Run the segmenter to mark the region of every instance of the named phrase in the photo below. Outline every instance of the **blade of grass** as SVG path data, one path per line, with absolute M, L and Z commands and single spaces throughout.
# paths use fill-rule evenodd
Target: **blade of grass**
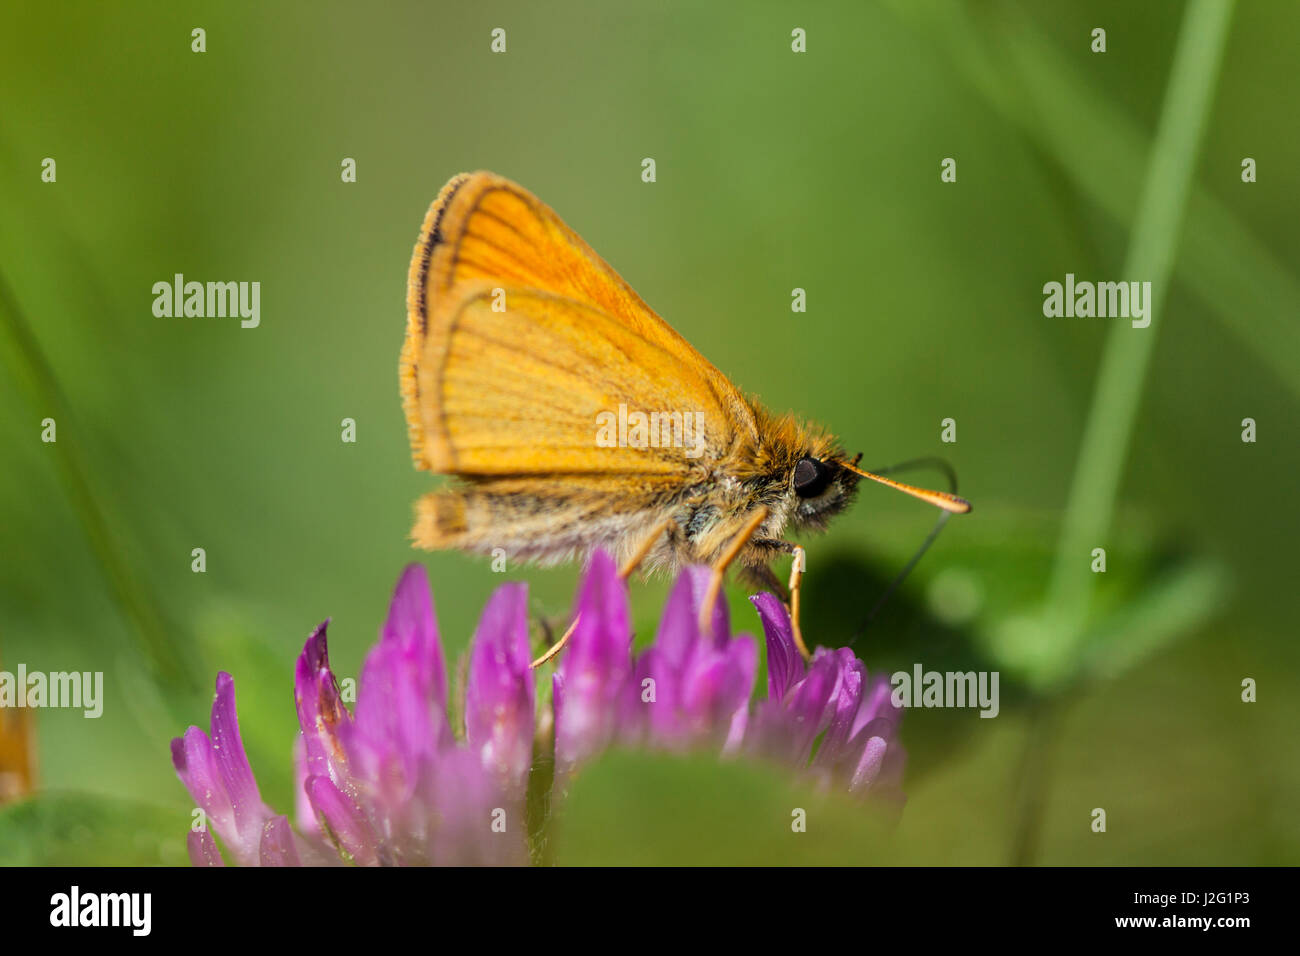
M 1095 580 L 1086 560 L 1089 550 L 1108 534 L 1149 361 L 1163 317 L 1161 310 L 1174 262 L 1201 139 L 1227 38 L 1234 0 L 1192 0 L 1184 16 L 1123 274 L 1151 281 L 1150 326 L 1141 329 L 1117 322 L 1108 335 L 1082 445 L 1074 473 L 1048 595 L 1046 633 L 1062 643 L 1060 680 L 1071 677 L 1080 656 Z M 1026 742 L 1026 773 L 1018 778 L 1016 806 L 1032 811 L 1017 814 L 1012 847 L 1013 863 L 1029 864 L 1037 848 L 1050 767 L 1047 755 L 1066 706 L 1063 693 L 1049 697 Z
M 135 631 L 141 647 L 157 676 L 169 684 L 180 682 L 192 688 L 198 687 L 194 675 L 168 638 L 162 615 L 150 599 L 119 546 L 119 539 L 89 477 L 90 471 L 70 424 L 75 417 L 4 275 L 0 272 L 0 332 L 7 333 L 12 347 L 7 350 L 17 380 L 21 382 L 33 406 L 64 426 L 58 441 L 54 443 L 54 459 L 71 507 L 82 526 L 111 589 Z
M 1233 0 L 1194 0 L 1188 5 L 1181 28 L 1122 277 L 1151 282 L 1150 325 L 1143 329 L 1116 321 L 1108 335 L 1069 495 L 1048 597 L 1049 612 L 1062 626 L 1061 638 L 1076 649 L 1084 629 L 1096 579 L 1086 562 L 1092 548 L 1103 545 L 1109 530 L 1152 350 L 1165 318 L 1162 313 L 1205 123 L 1209 113 L 1233 9 Z
M 1127 227 L 1141 188 L 1142 158 L 1148 154 L 1150 139 L 1137 122 L 1098 92 L 1083 73 L 1072 69 L 1056 44 L 1022 16 L 992 16 L 975 20 L 963 4 L 945 1 L 894 0 L 891 6 L 899 18 L 916 24 L 918 33 L 938 44 L 968 89 L 975 90 L 1002 119 L 1016 128 L 1058 166 L 1077 189 L 1115 222 Z M 1187 211 L 1182 249 L 1174 268 L 1178 279 L 1208 306 L 1212 315 L 1293 393 L 1300 398 L 1300 362 L 1296 361 L 1295 316 L 1300 313 L 1300 281 L 1239 219 L 1232 210 L 1204 189 L 1193 186 Z
M 1027 21 L 1019 20 L 1012 25 L 1004 22 L 999 61 L 1006 64 L 1032 118 L 1031 128 L 1083 193 L 1116 221 L 1125 225 L 1141 188 L 1139 158 L 1147 154 L 1149 140 L 1136 123 L 1065 65 L 1059 51 Z M 1300 393 L 1300 362 L 1296 361 L 1295 315 L 1300 311 L 1300 281 L 1210 192 L 1193 184 L 1188 198 L 1182 248 L 1174 268 L 1178 279 L 1210 308 L 1213 316 L 1299 397 Z M 1079 148 L 1081 141 L 1091 144 L 1086 151 Z

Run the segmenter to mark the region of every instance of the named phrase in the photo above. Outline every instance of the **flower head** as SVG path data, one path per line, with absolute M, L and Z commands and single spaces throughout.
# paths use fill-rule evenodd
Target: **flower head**
M 355 717 L 348 712 L 329 664 L 325 623 L 310 635 L 296 666 L 295 695 L 301 732 L 297 748 L 298 831 L 263 805 L 239 737 L 232 679 L 224 673 L 218 677 L 211 738 L 195 726 L 171 745 L 177 773 L 238 862 L 246 866 L 321 861 L 333 856 L 361 864 L 507 863 L 525 860 L 521 789 L 531 756 L 521 757 L 522 740 L 530 747 L 533 734 L 533 683 L 527 671 L 527 630 L 523 585 L 507 585 L 495 594 L 481 620 L 471 653 L 480 665 L 471 669 L 466 700 L 474 702 L 467 746 L 457 742 L 447 712 L 447 678 L 425 571 L 414 564 L 400 578 L 379 640 L 362 667 Z M 206 831 L 190 838 L 191 859 L 198 865 L 213 865 L 222 861 L 212 836 Z
M 209 734 L 195 726 L 171 743 L 175 770 L 235 860 L 242 865 L 291 865 L 348 862 L 364 865 L 520 863 L 528 859 L 524 833 L 525 802 L 536 743 L 536 691 L 530 663 L 525 585 L 505 584 L 490 597 L 470 646 L 463 715 L 449 715 L 447 674 L 425 571 L 414 564 L 402 572 L 385 623 L 362 668 L 355 712 L 348 712 L 329 662 L 325 622 L 308 637 L 295 671 L 295 701 L 301 732 L 294 745 L 296 827 L 263 803 L 239 735 L 232 677 L 218 675 Z M 807 666 L 797 652 L 785 607 L 768 593 L 753 597 L 765 633 L 768 663 L 767 697 L 750 706 L 759 653 L 750 635 L 732 636 L 725 603 L 718 599 L 705 630 L 699 624 L 711 572 L 689 567 L 679 576 L 664 609 L 654 643 L 634 658 L 626 588 L 608 554 L 597 552 L 584 575 L 576 608 L 577 624 L 553 677 L 554 756 L 559 780 L 609 746 L 639 746 L 665 750 L 708 749 L 728 756 L 746 754 L 782 763 L 828 787 L 859 795 L 883 793 L 898 799 L 904 755 L 896 740 L 900 717 L 883 674 L 873 678 L 849 649 L 818 649 Z M 196 865 L 221 865 L 224 860 L 210 831 L 190 833 L 190 856 Z

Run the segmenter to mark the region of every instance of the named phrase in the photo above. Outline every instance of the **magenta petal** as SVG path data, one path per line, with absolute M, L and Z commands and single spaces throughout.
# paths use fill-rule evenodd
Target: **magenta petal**
M 586 573 L 577 607 L 578 621 L 555 674 L 556 761 L 562 771 L 604 747 L 611 738 L 618 722 L 618 703 L 631 672 L 631 636 L 625 586 L 619 578 L 612 558 L 603 551 L 595 551 Z
M 322 670 L 328 670 L 328 656 L 326 642 L 326 628 L 328 622 L 324 622 L 311 633 L 297 661 L 295 671 L 295 701 L 299 716 L 300 724 L 304 726 L 304 733 L 313 731 L 316 723 L 315 716 L 319 711 L 319 695 L 318 676 Z
M 431 772 L 438 753 L 454 744 L 446 712 L 446 678 L 425 571 L 419 565 L 408 566 L 398 584 L 380 642 L 369 652 L 363 665 L 354 720 L 338 728 L 344 752 L 354 765 L 349 772 L 374 783 L 378 799 L 392 809 L 410 800 Z
M 882 673 L 871 678 L 863 693 L 861 705 L 855 718 L 851 734 L 855 735 L 867 722 L 877 719 L 885 719 L 892 723 L 896 729 L 901 722 L 904 708 L 895 705 L 892 698 L 893 688 L 890 678 Z
M 171 745 L 173 762 L 179 777 L 241 865 L 255 865 L 262 823 L 270 817 L 270 811 L 261 800 L 240 739 L 235 709 L 233 680 L 224 671 L 217 677 L 216 694 L 212 710 L 212 737 L 196 726 L 188 728 L 183 738 L 173 740 Z
M 418 682 L 428 689 L 434 701 L 444 709 L 447 702 L 447 677 L 437 630 L 436 619 L 426 569 L 420 564 L 411 564 L 406 567 L 395 589 L 388 616 L 382 631 L 382 640 L 397 642 L 406 653 L 408 661 L 419 670 Z
M 703 599 L 703 586 L 707 586 L 708 568 L 687 567 L 679 574 L 665 604 L 653 645 L 660 659 L 661 673 L 672 673 L 681 669 L 690 656 L 698 652 L 700 643 L 699 608 Z M 705 579 L 701 587 L 699 581 Z
M 798 766 L 805 766 L 811 755 L 812 745 L 828 724 L 832 705 L 832 695 L 838 683 L 838 669 L 835 658 L 827 653 L 818 653 L 806 674 L 777 705 L 783 709 L 784 734 L 778 742 L 784 758 Z
M 782 602 L 770 593 L 764 592 L 749 598 L 759 614 L 766 638 L 768 681 L 768 697 L 779 702 L 805 674 L 805 666 L 793 639 L 793 632 L 789 616 Z
M 729 729 L 723 751 L 730 752 L 738 745 L 748 715 L 750 699 L 753 690 L 758 663 L 758 649 L 754 638 L 746 633 L 736 636 L 728 646 L 726 653 L 728 664 L 725 683 L 720 696 L 724 704 L 718 719 Z
M 657 747 L 673 749 L 705 745 L 736 748 L 745 725 L 749 697 L 757 664 L 757 652 L 751 637 L 731 640 L 725 602 L 715 604 L 708 636 L 701 633 L 699 616 L 712 574 L 706 567 L 688 567 L 678 576 L 664 609 L 654 645 L 639 656 L 623 705 L 624 742 L 643 740 Z M 646 700 L 653 690 L 653 702 Z
M 270 867 L 293 867 L 302 866 L 294 842 L 294 836 L 287 818 L 282 815 L 274 817 L 264 824 L 259 850 L 259 861 L 261 866 Z
M 876 779 L 884 763 L 889 746 L 888 740 L 881 736 L 864 731 L 861 749 L 856 765 L 853 769 L 849 784 L 850 792 L 855 792 L 868 788 Z
M 340 849 L 359 865 L 376 865 L 382 856 L 379 840 L 361 808 L 337 788 L 327 777 L 313 776 L 306 780 L 305 789 L 324 829 Z
M 739 753 L 744 744 L 748 730 L 750 717 L 749 707 L 743 707 L 736 710 L 727 729 L 721 751 L 722 756 L 729 757 Z
M 220 672 L 216 682 L 216 698 L 212 707 L 211 722 L 212 760 L 225 785 L 233 812 L 235 826 L 243 839 L 250 842 L 254 831 L 260 831 L 262 824 L 270 815 L 270 811 L 262 801 L 240 737 L 236 711 L 233 679 L 226 672 Z
M 192 865 L 198 867 L 224 867 L 225 863 L 211 834 L 206 829 L 199 831 L 190 831 L 187 835 L 187 849 Z
M 328 620 L 316 628 L 308 639 L 298 660 L 295 673 L 295 699 L 301 732 L 300 738 L 303 748 L 303 775 L 327 774 L 336 781 L 343 782 L 348 773 L 340 736 L 346 733 L 345 726 L 351 723 L 351 716 L 342 702 L 336 681 L 329 664 L 326 634 Z
M 661 708 L 659 679 L 667 671 L 656 646 L 651 646 L 639 655 L 635 662 L 633 672 L 618 703 L 618 717 L 617 736 L 624 744 L 634 745 L 644 742 L 651 726 L 652 720 Z
M 322 836 L 316 815 L 306 792 L 306 780 L 311 774 L 307 765 L 306 750 L 303 736 L 301 732 L 295 740 L 293 750 L 295 809 L 295 823 L 299 832 L 309 837 L 318 837 Z
M 814 762 L 815 767 L 834 767 L 843 756 L 854 728 L 855 719 L 859 713 L 866 676 L 866 668 L 847 647 L 828 652 L 834 662 L 837 674 L 837 682 L 831 696 L 829 723 Z
M 686 682 L 681 665 L 674 667 L 656 644 L 644 652 L 637 661 L 633 680 L 629 682 L 627 693 L 640 709 L 645 742 L 657 747 L 678 748 L 688 743 L 687 715 L 682 708 Z
M 535 694 L 528 644 L 527 587 L 522 584 L 505 584 L 495 592 L 484 611 L 473 640 L 465 702 L 466 735 L 469 744 L 478 751 L 484 766 L 497 775 L 512 789 L 524 785 L 532 759 Z
M 412 793 L 424 769 L 432 764 L 435 755 L 450 738 L 450 729 L 443 708 L 415 678 L 400 648 L 384 641 L 373 648 L 364 660 L 360 678 L 355 720 L 343 733 L 344 749 L 358 765 L 357 772 L 366 779 L 385 778 L 384 792 L 404 800 Z
M 697 593 L 695 580 L 708 575 L 707 569 L 687 567 L 678 575 L 663 609 L 653 645 L 640 655 L 635 668 L 635 687 L 629 687 L 630 699 L 642 702 L 640 710 L 648 741 L 656 746 L 676 749 L 690 744 L 693 733 L 693 724 L 704 718 L 686 711 L 684 701 L 688 685 L 697 670 L 703 669 L 713 657 L 702 644 L 699 623 L 699 608 L 704 592 Z M 707 696 L 707 689 L 701 689 L 696 697 Z
M 752 638 L 743 637 L 729 643 L 726 653 L 710 653 L 708 660 L 699 662 L 684 675 L 680 706 L 686 725 L 692 729 L 692 742 L 700 741 L 721 744 L 729 732 L 737 710 L 747 709 L 757 664 L 757 651 Z
M 730 637 L 728 606 L 723 591 L 719 590 L 710 616 L 711 634 L 701 636 L 708 638 L 715 648 L 723 649 Z M 689 582 L 691 593 L 691 606 L 697 617 L 704 604 L 709 583 L 713 575 L 712 569 L 696 566 L 688 566 L 679 578 L 684 578 Z
M 200 727 L 190 726 L 182 738 L 174 738 L 171 742 L 173 765 L 179 777 L 197 804 L 212 821 L 222 828 L 229 828 L 233 835 L 234 819 L 228 796 L 211 759 L 211 743 L 206 733 Z
M 719 651 L 725 649 L 730 638 L 728 609 L 721 591 L 716 599 L 711 617 L 711 630 L 707 635 L 700 632 L 700 613 L 712 575 L 710 568 L 690 566 L 683 569 L 677 578 L 665 606 L 657 633 L 655 643 L 667 665 L 674 670 L 681 668 L 690 656 L 706 649 Z
M 504 798 L 492 774 L 485 770 L 475 754 L 457 747 L 443 756 L 432 790 L 432 801 L 438 808 L 438 817 L 432 838 L 433 860 L 439 866 L 492 865 L 519 865 L 527 862 L 526 826 L 522 802 Z
M 748 751 L 801 770 L 807 764 L 799 762 L 799 744 L 796 738 L 797 726 L 790 716 L 784 702 L 769 698 L 759 702 L 748 722 L 745 745 Z

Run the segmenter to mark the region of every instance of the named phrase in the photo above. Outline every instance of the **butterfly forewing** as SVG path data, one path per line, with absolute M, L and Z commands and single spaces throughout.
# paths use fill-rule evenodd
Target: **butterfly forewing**
M 419 466 L 454 475 L 545 475 L 571 473 L 687 473 L 730 447 L 735 432 L 754 433 L 753 409 L 727 379 L 646 305 L 625 282 L 542 202 L 520 187 L 490 173 L 474 173 L 452 179 L 429 212 L 412 264 L 408 296 L 408 332 L 402 356 L 402 384 L 413 452 Z M 620 406 L 627 412 L 701 415 L 707 437 L 707 453 L 691 457 L 680 447 L 611 447 L 597 442 L 599 414 L 620 414 Z

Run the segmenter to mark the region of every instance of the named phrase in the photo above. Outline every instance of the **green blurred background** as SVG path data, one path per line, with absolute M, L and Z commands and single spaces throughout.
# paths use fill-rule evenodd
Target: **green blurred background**
M 291 809 L 292 664 L 310 628 L 327 615 L 337 673 L 355 675 L 405 562 L 427 564 L 446 647 L 459 654 L 497 577 L 481 559 L 410 551 L 411 504 L 432 482 L 411 468 L 397 386 L 407 264 L 425 209 L 451 174 L 486 167 L 520 182 L 552 206 L 661 313 L 741 387 L 832 427 L 871 467 L 936 453 L 953 461 L 976 513 L 954 522 L 856 647 L 871 668 L 1000 669 L 1003 712 L 913 711 L 904 719 L 909 805 L 895 828 L 853 805 L 813 797 L 764 767 L 617 754 L 579 777 L 556 834 L 557 862 L 1260 864 L 1300 862 L 1300 688 L 1295 597 L 1300 381 L 1300 132 L 1295 123 L 1298 5 L 1257 1 L 1235 10 L 1193 180 L 1131 442 L 1083 652 L 1066 660 L 1040 615 L 1109 320 L 1044 318 L 1045 281 L 1134 278 L 1121 274 L 1185 5 L 1178 3 L 897 2 L 828 4 L 538 3 L 9 5 L 0 16 L 0 271 L 8 290 L 0 344 L 0 668 L 105 671 L 107 701 L 99 721 L 52 709 L 35 714 L 37 793 L 0 811 L 0 862 L 182 862 L 191 801 L 170 769 L 167 739 L 206 719 L 216 669 L 235 674 L 244 738 L 267 801 Z M 809 551 L 809 640 L 841 645 L 931 526 L 928 508 L 869 488 Z M 261 327 L 243 331 L 234 319 L 155 319 L 151 286 L 179 272 L 192 279 L 261 281 Z M 577 581 L 576 569 L 524 570 L 538 614 L 562 617 Z M 665 583 L 633 586 L 638 634 L 652 633 Z M 758 630 L 741 588 L 730 588 L 736 628 Z M 790 806 L 814 806 L 808 835 L 790 834 Z M 507 29 L 507 54 L 489 52 L 492 28 Z M 957 158 L 958 182 L 940 183 L 942 158 Z M 44 417 L 57 418 L 58 444 L 39 441 Z M 808 312 L 791 314 L 792 288 L 807 289 Z M 792 28 L 807 30 L 807 54 L 790 52 Z M 1258 443 L 1241 442 L 1242 418 L 1258 421 Z M 1245 156 L 1258 160 L 1258 183 L 1240 181 Z M 1108 29 L 1107 53 L 1089 51 L 1096 26 Z M 207 30 L 207 53 L 190 52 L 192 28 Z M 343 158 L 356 158 L 358 182 L 339 181 Z M 1244 677 L 1258 681 L 1258 703 L 1240 701 Z M 194 547 L 207 549 L 207 573 L 190 572 Z M 40 181 L 43 158 L 57 159 L 57 183 Z M 641 182 L 642 158 L 657 160 L 657 183 Z M 1107 833 L 1091 832 L 1094 807 L 1107 809 Z M 340 420 L 351 417 L 359 441 L 340 442 Z M 957 420 L 957 443 L 939 441 L 946 417 Z

